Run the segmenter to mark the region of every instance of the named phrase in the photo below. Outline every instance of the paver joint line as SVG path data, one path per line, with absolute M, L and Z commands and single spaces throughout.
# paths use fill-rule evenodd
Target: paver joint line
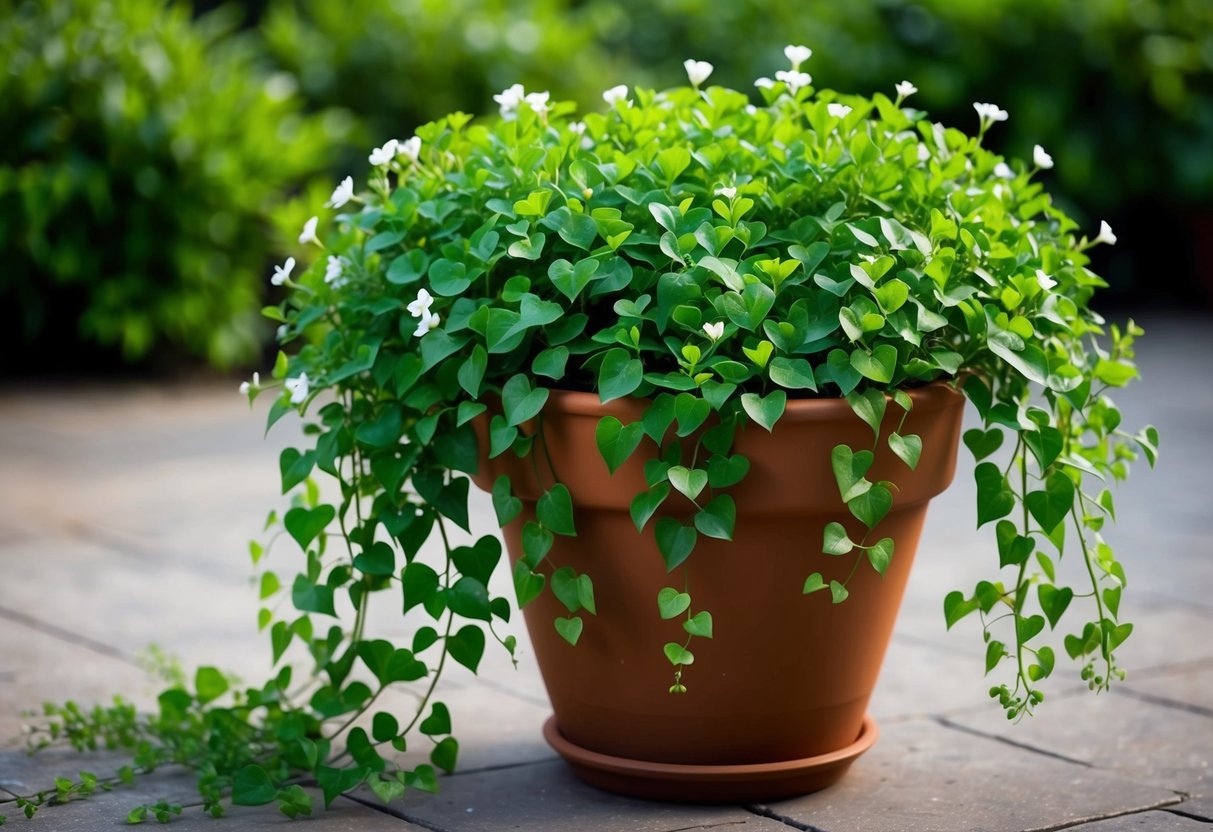
M 932 719 L 943 727 L 954 730 L 1003 743 L 1010 746 L 1049 757 L 1068 763 L 1087 768 L 1096 768 L 1092 763 L 1036 747 L 1028 744 L 1015 741 L 1005 737 L 980 731 L 954 722 L 945 717 L 936 716 Z
M 775 812 L 767 807 L 757 804 L 748 804 L 742 807 L 752 813 L 776 821 L 793 828 L 807 832 L 826 832 L 826 830 L 796 820 L 792 818 Z
M 1161 706 L 1184 711 L 1200 716 L 1213 717 L 1213 709 L 1171 699 L 1166 697 L 1121 687 L 1119 693 L 1143 701 Z
M 1180 805 L 1164 808 L 1161 810 L 1178 816 L 1213 824 L 1213 816 L 1185 811 L 1183 808 L 1183 803 L 1178 804 Z
M 26 614 L 0 606 L 0 618 L 5 618 L 18 624 L 52 637 L 92 651 L 108 657 L 117 659 L 133 666 L 142 668 L 136 660 L 117 648 L 97 641 Z
M 748 822 L 744 820 L 735 820 L 733 821 L 726 821 L 717 823 L 701 824 L 690 826 L 679 827 L 671 830 L 666 830 L 663 832 L 691 832 L 691 830 L 712 829 L 729 826 L 744 825 Z
M 1057 832 L 1061 830 L 1070 829 L 1120 817 L 1126 817 L 1145 814 L 1156 810 L 1171 811 L 1165 808 L 1184 799 L 1178 796 L 1174 798 L 1155 804 L 1155 805 L 1110 813 L 1045 827 L 1033 827 L 1022 832 Z
M 353 794 L 343 794 L 342 797 L 365 807 L 410 823 L 433 832 L 453 832 L 444 827 L 438 826 L 410 815 L 389 805 L 365 799 Z

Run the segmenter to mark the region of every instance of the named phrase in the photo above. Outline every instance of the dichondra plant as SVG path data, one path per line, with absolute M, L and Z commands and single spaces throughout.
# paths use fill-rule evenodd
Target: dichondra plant
M 1123 479 L 1139 451 L 1155 461 L 1156 432 L 1127 433 L 1107 392 L 1132 380 L 1135 325 L 1108 326 L 1087 304 L 1103 281 L 1087 269 L 1089 247 L 1114 240 L 1108 227 L 1084 237 L 1035 180 L 1054 161 L 1039 147 L 1030 165 L 987 150 L 987 132 L 1008 113 L 980 103 L 976 136 L 935 123 L 907 103 L 914 84 L 868 98 L 815 89 L 804 67 L 811 50 L 789 46 L 790 68 L 757 83 L 757 97 L 708 84 L 712 66 L 688 60 L 689 86 L 658 92 L 619 86 L 606 91 L 604 111 L 575 116 L 574 106 L 516 86 L 497 96 L 502 118 L 479 123 L 458 112 L 375 149 L 364 187 L 346 177 L 273 281 L 285 290 L 280 304 L 267 308 L 284 345 L 270 381 L 243 385 L 250 398 L 271 392 L 270 424 L 295 411 L 305 417 L 305 444 L 281 452 L 282 492 L 295 494 L 286 513 L 272 516 L 274 550 L 253 544 L 277 675 L 262 687 L 235 693 L 213 668 L 163 694 L 159 716 L 139 717 L 126 710 L 53 710 L 49 739 L 135 747 L 141 770 L 169 760 L 196 766 L 208 808 L 279 801 L 289 815 L 311 810 L 301 784 L 316 783 L 328 800 L 366 784 L 386 801 L 435 784 L 434 771 L 453 769 L 459 748 L 435 685 L 450 661 L 476 671 L 490 641 L 514 653 L 510 602 L 489 589 L 495 570 L 510 569 L 519 605 L 550 591 L 568 611 L 552 625 L 574 645 L 585 628 L 611 626 L 611 610 L 596 603 L 593 578 L 549 557 L 554 536 L 577 534 L 577 510 L 544 444 L 543 411 L 551 389 L 594 391 L 603 402 L 631 395 L 648 403 L 643 419 L 628 425 L 609 415 L 597 425 L 598 450 L 612 472 L 634 454 L 643 454 L 648 486 L 630 506 L 638 535 L 652 535 L 670 573 L 693 569 L 700 537 L 731 539 L 737 517 L 729 488 L 749 475 L 749 461 L 732 450 L 738 430 L 778 430 L 789 397 L 845 397 L 879 442 L 886 411 L 897 425 L 913 403 L 905 390 L 932 383 L 955 384 L 974 405 L 983 425 L 963 435 L 976 461 L 977 525 L 992 525 L 998 561 L 990 579 L 944 599 L 946 624 L 978 618 L 995 699 L 1011 718 L 1032 711 L 1056 665 L 1052 631 L 1094 690 L 1121 676 L 1114 654 L 1132 629 L 1119 615 L 1126 574 L 1101 532 L 1115 505 L 1105 482 Z M 880 530 L 897 484 L 867 479 L 876 448 L 838 445 L 831 456 L 841 515 L 826 528 L 821 550 L 857 569 L 884 571 L 898 552 Z M 482 458 L 524 455 L 554 480 L 522 531 L 523 557 L 509 568 L 496 536 L 469 537 L 469 484 Z M 698 607 L 673 575 L 652 614 L 683 621 L 685 640 L 652 645 L 671 661 L 671 693 L 695 695 L 694 643 L 731 624 Z M 829 580 L 806 562 L 801 604 L 846 603 L 850 578 Z M 396 641 L 368 637 L 366 612 L 375 603 L 404 610 Z M 420 705 L 407 717 L 376 706 L 384 688 L 418 685 Z M 897 429 L 886 441 L 908 470 L 936 449 Z M 506 476 L 491 491 L 502 526 L 522 511 Z M 428 763 L 388 753 L 410 750 L 421 736 Z M 329 500 L 313 478 L 321 473 L 337 484 Z M 290 573 L 284 545 L 303 557 L 297 574 Z

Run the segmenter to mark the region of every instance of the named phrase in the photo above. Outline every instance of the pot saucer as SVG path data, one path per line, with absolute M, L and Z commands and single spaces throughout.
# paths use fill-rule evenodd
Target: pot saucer
M 880 733 L 870 713 L 864 718 L 858 738 L 850 745 L 829 753 L 798 759 L 767 763 L 732 765 L 702 765 L 659 763 L 601 754 L 571 743 L 559 732 L 554 715 L 546 721 L 543 730 L 545 740 L 569 763 L 578 777 L 589 784 L 612 792 L 654 800 L 701 803 L 729 803 L 777 800 L 801 795 L 828 787 L 841 777 L 853 761 L 872 746 Z

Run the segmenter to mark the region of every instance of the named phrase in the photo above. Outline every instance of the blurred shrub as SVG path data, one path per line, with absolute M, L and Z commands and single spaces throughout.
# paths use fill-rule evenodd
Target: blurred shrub
M 67 346 L 76 339 L 119 349 L 127 360 L 137 360 L 162 348 L 199 355 L 221 368 L 252 357 L 262 342 L 258 312 L 271 261 L 265 218 L 282 195 L 326 163 L 328 143 L 343 136 L 339 122 L 302 115 L 294 79 L 284 73 L 270 74 L 259 63 L 254 41 L 232 33 L 235 17 L 221 10 L 192 23 L 190 9 L 153 0 L 0 1 L 0 237 L 0 305 L 4 310 L 6 343 L 16 334 L 42 348 Z

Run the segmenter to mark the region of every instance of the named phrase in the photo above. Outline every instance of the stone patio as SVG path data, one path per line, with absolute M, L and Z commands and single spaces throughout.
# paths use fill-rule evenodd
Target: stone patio
M 487 680 L 458 669 L 446 691 L 462 746 L 460 773 L 442 779 L 440 793 L 384 807 L 369 792 L 340 800 L 302 828 L 320 830 L 471 832 L 475 830 L 683 830 L 960 831 L 1014 832 L 1071 828 L 1100 832 L 1208 829 L 1213 823 L 1213 517 L 1209 504 L 1213 436 L 1213 318 L 1172 315 L 1149 317 L 1138 357 L 1145 379 L 1115 396 L 1129 427 L 1154 422 L 1163 434 L 1163 457 L 1153 473 L 1143 463 L 1118 494 L 1119 525 L 1107 534 L 1130 570 L 1123 611 L 1137 629 L 1120 654 L 1131 678 L 1108 695 L 1090 696 L 1062 661 L 1036 718 L 1011 726 L 986 698 L 979 636 L 971 621 L 945 633 L 940 605 L 945 592 L 988 576 L 995 549 L 990 535 L 973 530 L 974 491 L 965 451 L 956 484 L 933 504 L 913 577 L 871 711 L 881 724 L 881 739 L 835 788 L 771 805 L 701 807 L 630 800 L 595 790 L 576 781 L 539 737 L 549 707 L 524 639 L 519 671 L 503 672 L 504 661 L 486 653 Z M 0 785 L 21 794 L 52 786 L 55 775 L 114 771 L 122 760 L 109 754 L 21 754 L 22 710 L 49 700 L 105 701 L 118 691 L 146 706 L 157 688 L 136 658 L 152 641 L 190 667 L 213 663 L 255 682 L 268 664 L 268 640 L 256 632 L 257 599 L 246 549 L 271 508 L 279 508 L 277 452 L 298 434 L 288 418 L 263 439 L 263 402 L 252 415 L 232 382 L 0 389 Z M 97 830 L 124 825 L 129 807 L 163 798 L 190 804 L 195 793 L 189 772 L 165 771 L 109 793 L 41 811 L 30 829 Z M 247 829 L 288 823 L 271 807 L 231 810 L 228 821 L 213 821 L 194 808 L 172 822 L 176 828 Z M 0 792 L 0 811 L 16 829 L 26 823 Z M 480 529 L 490 528 L 491 508 L 478 503 Z M 490 725 L 473 726 L 469 715 L 488 712 Z

